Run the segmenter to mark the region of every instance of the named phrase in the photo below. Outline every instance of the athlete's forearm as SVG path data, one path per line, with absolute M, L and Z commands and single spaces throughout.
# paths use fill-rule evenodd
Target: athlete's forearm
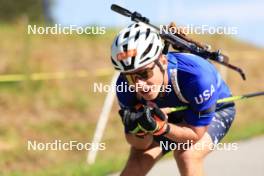
M 192 128 L 185 126 L 181 126 L 169 123 L 170 127 L 170 131 L 166 134 L 165 133 L 165 137 L 166 137 L 176 142 L 180 142 L 184 143 L 189 141 L 194 143 L 198 140 L 200 139 L 200 135 L 195 132 Z
M 129 144 L 135 148 L 141 150 L 147 149 L 152 143 L 153 139 L 153 136 L 152 135 L 148 135 L 140 137 L 138 137 L 132 134 L 126 134 L 126 139 Z

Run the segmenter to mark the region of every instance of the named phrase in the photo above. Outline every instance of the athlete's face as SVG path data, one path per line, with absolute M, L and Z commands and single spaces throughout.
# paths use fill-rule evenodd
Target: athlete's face
M 136 92 L 146 100 L 151 100 L 155 99 L 158 95 L 160 90 L 163 83 L 163 74 L 156 62 L 153 62 L 135 71 L 125 75 L 129 82 L 129 83 L 134 85 L 136 89 Z M 164 75 L 165 80 L 164 80 L 166 84 L 167 78 L 167 71 L 166 73 L 167 67 L 167 61 L 164 55 L 160 55 L 159 61 L 161 65 L 165 71 L 165 77 Z

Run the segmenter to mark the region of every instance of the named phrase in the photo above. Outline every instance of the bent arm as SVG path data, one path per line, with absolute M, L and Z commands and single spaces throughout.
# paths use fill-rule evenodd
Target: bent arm
M 177 125 L 169 123 L 168 125 L 170 126 L 170 131 L 164 136 L 176 142 L 180 142 L 185 143 L 189 141 L 190 142 L 196 143 L 198 140 L 202 138 L 204 134 L 207 130 L 208 126 L 202 126 L 196 127 L 198 126 L 184 125 Z
M 141 150 L 147 149 L 152 143 L 153 139 L 153 136 L 149 134 L 144 136 L 139 137 L 133 134 L 126 134 L 126 139 L 128 143 L 136 149 Z

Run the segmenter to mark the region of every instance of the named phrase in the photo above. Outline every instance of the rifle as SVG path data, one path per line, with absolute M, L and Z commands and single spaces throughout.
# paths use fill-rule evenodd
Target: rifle
M 223 54 L 222 54 L 220 50 L 214 51 L 210 51 L 208 45 L 203 45 L 189 38 L 181 32 L 177 32 L 173 34 L 172 33 L 168 31 L 160 30 L 160 28 L 150 23 L 150 20 L 139 13 L 135 11 L 136 12 L 132 12 L 126 9 L 115 4 L 111 4 L 111 9 L 116 12 L 127 17 L 130 17 L 132 21 L 137 22 L 141 22 L 157 30 L 164 41 L 165 46 L 164 44 L 163 54 L 167 54 L 170 45 L 174 48 L 181 51 L 186 51 L 199 56 L 207 60 L 211 60 L 227 67 L 239 73 L 243 80 L 247 80 L 245 74 L 242 69 L 229 63 L 229 57 Z

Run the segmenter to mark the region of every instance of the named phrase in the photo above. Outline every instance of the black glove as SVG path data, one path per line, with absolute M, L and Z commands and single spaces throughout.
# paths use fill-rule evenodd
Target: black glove
M 148 133 L 152 133 L 154 135 L 163 135 L 169 132 L 169 126 L 167 122 L 167 118 L 166 117 L 160 109 L 156 107 L 151 108 L 153 107 L 144 106 L 143 115 L 139 116 L 137 121 L 139 126 L 141 130 Z
M 143 111 L 137 111 L 134 109 L 123 109 L 119 110 L 119 113 L 122 119 L 123 125 L 124 123 L 125 131 L 133 134 L 142 134 L 142 130 L 138 127 L 137 120 L 138 119 L 145 114 L 143 114 Z

